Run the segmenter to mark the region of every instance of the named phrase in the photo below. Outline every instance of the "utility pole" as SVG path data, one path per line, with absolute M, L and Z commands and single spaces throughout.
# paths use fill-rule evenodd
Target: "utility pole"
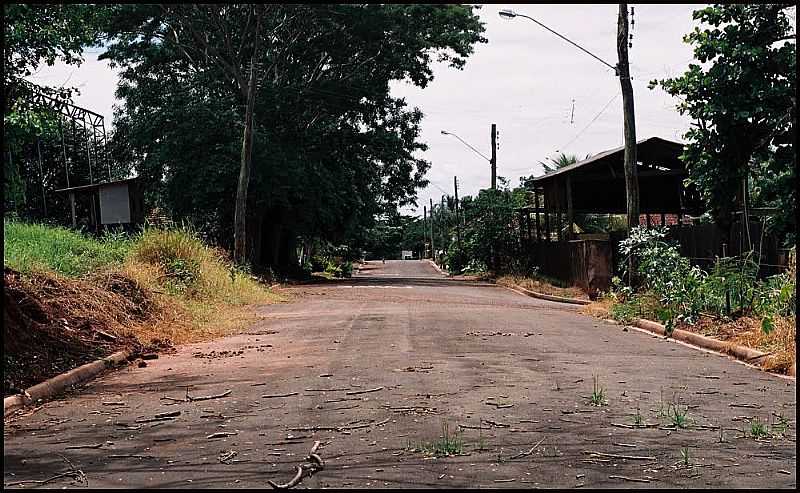
M 620 81 L 623 101 L 624 121 L 624 172 L 626 189 L 627 217 L 628 229 L 638 225 L 639 221 L 639 188 L 638 183 L 636 137 L 633 92 L 630 76 L 628 54 L 629 42 L 628 19 L 628 3 L 619 3 L 617 46 L 619 61 L 617 68 Z
M 493 123 L 491 126 L 491 162 L 490 160 L 491 168 L 491 188 L 496 191 L 496 162 L 496 152 L 497 148 L 496 141 L 496 137 L 497 133 L 496 128 L 496 124 Z
M 431 258 L 436 262 L 435 248 L 434 243 L 434 209 L 433 205 L 432 198 L 430 198 L 430 232 L 431 254 Z
M 427 226 L 427 206 L 423 206 L 423 223 L 422 227 L 423 231 L 423 250 L 422 258 L 426 258 L 428 253 L 427 234 L 426 230 Z
M 457 240 L 458 244 L 460 250 L 461 247 L 461 225 L 459 215 L 459 206 L 458 187 L 457 176 L 454 176 L 454 190 L 455 206 L 455 210 L 456 218 L 455 216 L 456 224 Z

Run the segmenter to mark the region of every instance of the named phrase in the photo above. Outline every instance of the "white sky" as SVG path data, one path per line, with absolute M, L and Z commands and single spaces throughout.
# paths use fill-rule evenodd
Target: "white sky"
M 508 178 L 511 186 L 517 186 L 519 176 L 543 173 L 537 162 L 562 151 L 584 157 L 623 144 L 622 104 L 619 82 L 611 69 L 527 19 L 504 20 L 497 13 L 506 7 L 535 18 L 613 65 L 617 62 L 616 43 L 617 5 L 485 5 L 478 13 L 485 24 L 487 43 L 478 45 L 462 72 L 439 64 L 434 67 L 435 80 L 423 90 L 403 82 L 392 84 L 392 93 L 424 111 L 421 139 L 430 149 L 421 155 L 433 164 L 427 175 L 432 184 L 419 192 L 419 209 L 407 208 L 403 212 L 421 214 L 424 203 L 440 201 L 444 190 L 452 194 L 454 174 L 459 177 L 459 196 L 472 195 L 491 184 L 489 164 L 453 137 L 440 134 L 442 129 L 456 134 L 488 156 L 490 152 L 490 123 L 498 124 L 498 175 Z M 690 14 L 701 5 L 645 5 L 635 5 L 633 40 L 630 57 L 635 99 L 637 139 L 655 136 L 678 141 L 688 127 L 688 120 L 675 111 L 677 101 L 659 89 L 647 90 L 648 80 L 680 74 L 692 59 L 692 49 L 681 40 L 695 25 Z M 29 79 L 40 84 L 76 86 L 82 91 L 74 103 L 104 115 L 108 129 L 111 125 L 117 75 L 106 63 L 96 61 L 100 50 L 89 50 L 81 67 L 56 66 L 44 67 Z M 574 120 L 570 119 L 574 99 Z M 601 114 L 600 112 L 617 95 Z

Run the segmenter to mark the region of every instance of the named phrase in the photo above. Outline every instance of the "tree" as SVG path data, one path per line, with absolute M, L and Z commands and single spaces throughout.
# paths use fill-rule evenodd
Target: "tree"
M 483 29 L 472 7 L 453 5 L 292 5 L 283 12 L 292 20 L 280 28 L 287 42 L 266 41 L 255 66 L 267 67 L 263 82 L 256 85 L 253 131 L 253 165 L 248 202 L 248 235 L 254 263 L 288 266 L 296 239 L 323 238 L 339 244 L 357 237 L 374 224 L 374 216 L 413 202 L 430 164 L 414 155 L 426 146 L 419 141 L 421 112 L 389 94 L 389 81 L 407 79 L 423 88 L 433 77 L 430 65 L 437 59 L 460 69 L 475 43 L 485 41 L 480 35 Z M 226 246 L 236 177 L 231 171 L 233 129 L 240 125 L 242 112 L 235 81 L 220 66 L 210 64 L 197 71 L 176 46 L 140 34 L 160 31 L 162 11 L 150 7 L 125 5 L 116 18 L 114 34 L 118 39 L 104 56 L 123 68 L 118 95 L 124 102 L 116 116 L 116 142 L 145 177 L 161 190 L 177 216 L 201 220 Z M 263 33 L 272 32 L 281 18 L 275 15 L 264 18 Z
M 538 164 L 542 166 L 545 174 L 551 173 L 561 168 L 577 163 L 580 159 L 574 154 L 560 153 L 556 159 L 550 158 L 546 158 L 551 162 L 539 161 Z M 589 158 L 592 154 L 588 154 L 582 159 L 584 160 Z
M 748 183 L 753 178 L 758 190 L 769 190 L 761 198 L 781 207 L 780 228 L 793 239 L 795 228 L 795 180 L 796 158 L 793 140 L 796 118 L 796 49 L 795 34 L 789 14 L 792 4 L 731 4 L 710 6 L 693 12 L 693 19 L 709 26 L 696 28 L 684 37 L 684 41 L 694 46 L 695 61 L 682 76 L 649 83 L 651 88 L 660 85 L 670 94 L 681 99 L 677 107 L 679 111 L 692 117 L 695 122 L 685 136 L 688 141 L 682 158 L 687 164 L 690 179 L 701 193 L 716 223 L 730 232 L 735 209 L 746 204 Z

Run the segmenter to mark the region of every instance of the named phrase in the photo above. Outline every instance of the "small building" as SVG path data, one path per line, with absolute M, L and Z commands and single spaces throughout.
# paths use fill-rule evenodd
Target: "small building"
M 534 206 L 519 209 L 522 239 L 532 264 L 537 266 L 542 274 L 579 286 L 592 295 L 609 288 L 617 239 L 608 234 L 581 234 L 575 223 L 575 216 L 580 214 L 603 215 L 627 214 L 627 207 L 624 168 L 624 145 L 595 155 L 547 174 L 533 178 L 527 185 L 534 194 Z M 674 223 L 679 229 L 684 223 L 684 216 L 698 214 L 701 210 L 701 202 L 697 193 L 683 184 L 688 172 L 680 157 L 684 148 L 682 144 L 655 137 L 637 141 L 637 169 L 639 188 L 640 221 L 648 225 Z
M 88 212 L 88 221 L 89 229 L 98 233 L 107 227 L 117 226 L 127 230 L 144 223 L 144 211 L 143 190 L 137 177 L 117 181 L 87 185 L 56 190 L 56 193 L 63 193 L 68 194 L 71 206 L 72 227 L 77 226 L 78 220 L 76 203 L 80 201 L 88 206 L 84 207 Z

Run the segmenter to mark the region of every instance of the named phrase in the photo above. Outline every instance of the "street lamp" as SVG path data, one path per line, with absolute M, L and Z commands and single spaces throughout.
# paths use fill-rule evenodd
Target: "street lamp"
M 572 41 L 533 18 L 524 14 L 521 14 L 509 9 L 504 9 L 499 12 L 499 17 L 510 20 L 516 17 L 523 17 L 528 19 L 563 39 L 583 51 L 615 71 L 615 75 L 619 75 L 618 67 L 610 64 Z
M 442 135 L 449 135 L 454 137 L 460 141 L 474 152 L 479 155 L 486 160 L 491 163 L 492 160 L 476 149 L 457 135 L 453 133 L 448 132 L 444 130 L 440 130 Z
M 620 80 L 623 102 L 624 124 L 624 167 L 628 228 L 632 228 L 639 223 L 639 190 L 636 152 L 636 138 L 633 91 L 631 83 L 628 53 L 628 41 L 629 37 L 628 24 L 628 3 L 620 3 L 618 20 L 617 49 L 620 63 L 612 65 L 572 41 L 529 16 L 506 9 L 499 12 L 500 18 L 511 19 L 518 17 L 525 17 L 568 42 L 612 69 Z

